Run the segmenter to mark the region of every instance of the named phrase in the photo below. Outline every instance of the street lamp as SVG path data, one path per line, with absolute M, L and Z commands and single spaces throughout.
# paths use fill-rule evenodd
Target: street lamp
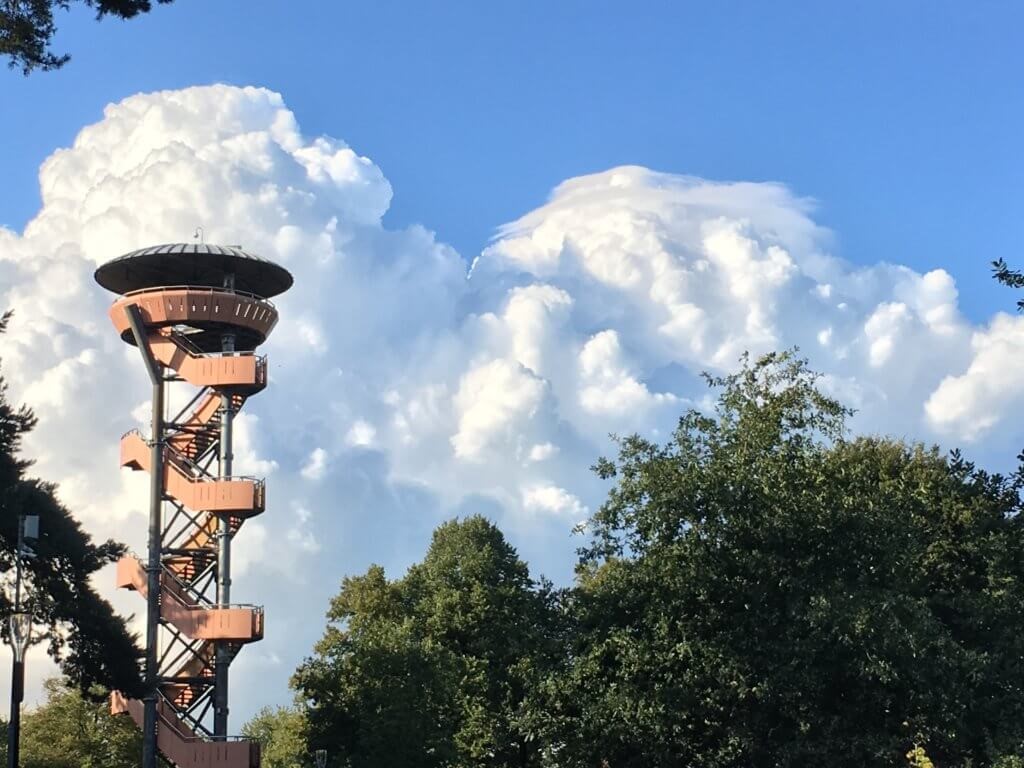
M 19 515 L 16 560 L 15 600 L 14 609 L 9 620 L 10 639 L 13 652 L 11 691 L 10 720 L 8 727 L 8 768 L 18 768 L 20 740 L 20 711 L 24 693 L 24 658 L 31 639 L 32 615 L 21 610 L 22 562 L 24 557 L 32 558 L 36 556 L 35 552 L 25 544 L 25 538 L 38 539 L 38 516 Z
M 314 754 L 316 768 L 325 768 L 327 763 L 327 749 L 317 749 Z
M 11 698 L 8 731 L 8 768 L 17 768 L 19 764 L 20 737 L 20 711 L 24 693 L 24 658 L 30 641 L 32 616 L 22 611 L 10 615 L 10 638 L 14 658 L 12 667 Z

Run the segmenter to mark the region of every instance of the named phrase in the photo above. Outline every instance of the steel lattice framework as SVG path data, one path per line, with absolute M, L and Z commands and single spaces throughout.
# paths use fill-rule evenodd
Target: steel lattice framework
M 265 489 L 262 479 L 232 475 L 233 419 L 249 398 L 267 385 L 266 359 L 254 352 L 277 323 L 277 310 L 269 299 L 291 286 L 292 278 L 283 268 L 236 248 L 199 244 L 175 244 L 137 250 L 99 267 L 95 277 L 101 285 L 121 295 L 109 310 L 113 324 L 124 340 L 138 346 L 153 386 L 151 434 L 130 431 L 121 438 L 121 466 L 148 472 L 151 478 L 150 519 L 147 561 L 125 556 L 117 565 L 117 586 L 139 592 L 147 601 L 146 696 L 141 702 L 113 694 L 112 710 L 129 713 L 144 730 L 143 768 L 155 768 L 157 752 L 180 768 L 259 768 L 259 745 L 228 736 L 228 670 L 241 646 L 263 638 L 263 608 L 231 603 L 231 543 L 245 521 L 265 511 Z M 197 388 L 195 396 L 170 419 L 164 415 L 168 382 L 184 382 Z

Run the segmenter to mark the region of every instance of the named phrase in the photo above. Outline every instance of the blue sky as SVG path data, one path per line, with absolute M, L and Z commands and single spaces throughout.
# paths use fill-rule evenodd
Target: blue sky
M 212 242 L 239 243 L 290 268 L 297 282 L 279 301 L 281 320 L 267 344 L 272 386 L 248 403 L 236 426 L 236 470 L 268 479 L 269 510 L 236 539 L 235 595 L 267 605 L 268 637 L 236 660 L 239 723 L 262 704 L 288 702 L 287 678 L 321 631 L 319 618 L 342 576 L 381 562 L 394 577 L 423 554 L 432 527 L 451 516 L 482 512 L 497 521 L 534 570 L 568 584 L 579 539 L 570 530 L 600 504 L 606 488 L 587 468 L 614 449 L 607 434 L 638 432 L 661 441 L 684 409 L 709 407 L 699 371 L 728 372 L 741 353 L 800 346 L 830 392 L 858 410 L 853 428 L 965 449 L 986 466 L 1008 469 L 1024 440 L 1024 319 L 1013 312 L 1015 296 L 992 282 L 988 263 L 999 256 L 1024 265 L 1020 220 L 1024 173 L 1021 27 L 1024 11 L 1012 3 L 519 2 L 515 3 L 280 2 L 179 0 L 135 21 L 95 23 L 85 10 L 60 15 L 56 47 L 74 54 L 66 69 L 52 73 L 0 72 L 0 307 L 16 310 L 0 349 L 11 398 L 35 407 L 41 421 L 25 449 L 92 533 L 143 547 L 145 477 L 117 469 L 117 436 L 145 422 L 146 374 L 105 322 L 109 299 L 90 279 L 97 264 L 136 247 L 189 238 L 198 223 Z M 135 597 L 109 591 L 119 611 L 138 611 Z
M 989 285 L 987 261 L 1024 254 L 1019 222 L 1024 190 L 1024 154 L 1019 149 L 1024 110 L 1020 79 L 1024 58 L 1019 36 L 1024 9 L 1010 2 L 716 3 L 652 2 L 291 2 L 179 0 L 131 23 L 94 23 L 85 9 L 60 15 L 57 46 L 75 57 L 63 71 L 24 78 L 12 71 L 0 76 L 0 100 L 10 118 L 0 124 L 0 157 L 6 178 L 0 193 L 0 222 L 18 226 L 36 211 L 36 169 L 53 148 L 67 144 L 83 124 L 97 120 L 105 104 L 137 92 L 215 82 L 262 85 L 283 93 L 308 132 L 338 135 L 379 164 L 397 190 L 388 221 L 425 223 L 464 254 L 477 254 L 498 225 L 541 203 L 554 185 L 566 178 L 628 163 L 715 179 L 777 180 L 820 202 L 816 220 L 838 233 L 837 252 L 853 262 L 893 261 L 918 268 L 942 265 L 956 277 L 964 310 L 975 318 L 1010 298 Z

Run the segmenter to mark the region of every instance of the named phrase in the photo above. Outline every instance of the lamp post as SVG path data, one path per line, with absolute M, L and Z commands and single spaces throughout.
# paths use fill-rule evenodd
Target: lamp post
M 15 560 L 16 570 L 14 611 L 10 617 L 10 637 L 13 653 L 11 688 L 10 719 L 8 730 L 8 768 L 18 768 L 19 762 L 20 730 L 20 710 L 24 692 L 24 657 L 30 642 L 32 619 L 31 614 L 21 611 L 22 558 L 26 557 L 35 558 L 35 553 L 25 543 L 25 538 L 38 538 L 38 516 L 19 515 L 17 547 Z
M 17 612 L 10 615 L 10 632 L 14 658 L 12 668 L 10 719 L 8 730 L 8 768 L 17 768 L 19 761 L 20 712 L 24 691 L 24 656 L 29 643 L 31 626 L 31 615 L 23 612 Z

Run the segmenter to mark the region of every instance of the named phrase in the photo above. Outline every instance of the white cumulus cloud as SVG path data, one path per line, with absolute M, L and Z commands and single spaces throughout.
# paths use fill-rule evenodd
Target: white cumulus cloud
M 509 360 L 497 359 L 475 366 L 463 376 L 454 399 L 454 405 L 459 416 L 458 430 L 451 440 L 457 457 L 472 460 L 480 459 L 487 448 L 500 441 L 511 442 L 517 435 L 517 431 L 528 423 L 536 413 L 545 394 L 544 382 L 518 363 Z
M 523 489 L 522 493 L 523 505 L 526 510 L 562 516 L 567 516 L 573 520 L 578 520 L 587 514 L 587 509 L 578 498 L 564 489 L 553 485 L 538 485 Z
M 267 603 L 267 637 L 259 652 L 238 656 L 233 716 L 244 718 L 263 703 L 285 702 L 287 677 L 320 632 L 318 617 L 342 574 L 360 571 L 373 561 L 398 570 L 421 555 L 433 525 L 450 515 L 482 512 L 496 518 L 538 570 L 569 579 L 574 546 L 568 530 L 600 502 L 605 487 L 587 468 L 613 449 L 607 434 L 637 430 L 662 439 L 684 408 L 707 397 L 699 371 L 730 371 L 740 354 L 799 345 L 825 375 L 822 384 L 859 409 L 858 427 L 953 442 L 989 435 L 1019 436 L 1010 419 L 1023 397 L 1024 321 L 1001 314 L 979 327 L 960 315 L 953 278 L 940 267 L 923 274 L 890 264 L 852 265 L 830 255 L 831 235 L 813 221 L 813 205 L 779 184 L 717 182 L 627 166 L 565 181 L 543 205 L 507 225 L 471 264 L 421 225 L 392 230 L 381 223 L 393 193 L 383 171 L 337 137 L 307 137 L 280 95 L 266 90 L 217 85 L 133 96 L 107 108 L 101 121 L 82 129 L 71 147 L 56 150 L 40 169 L 41 210 L 21 231 L 0 228 L 0 307 L 16 311 L 0 350 L 11 399 L 36 407 L 41 422 L 25 449 L 92 533 L 141 547 L 145 536 L 145 475 L 117 470 L 120 433 L 144 425 L 149 384 L 136 351 L 118 340 L 105 315 L 111 299 L 91 278 L 96 265 L 139 246 L 186 240 L 202 225 L 207 242 L 235 243 L 285 265 L 295 276 L 295 288 L 276 299 L 282 318 L 269 341 L 270 387 L 247 402 L 236 423 L 236 473 L 268 475 L 268 510 L 235 538 L 237 599 Z M 127 613 L 141 610 L 135 595 L 120 595 L 115 603 Z
M 972 358 L 967 370 L 946 376 L 926 401 L 925 408 L 929 420 L 941 431 L 972 441 L 992 429 L 1012 413 L 1018 413 L 1024 398 L 1024 318 L 999 313 L 989 326 L 975 333 L 971 340 Z
M 376 436 L 376 430 L 371 424 L 363 420 L 356 420 L 349 429 L 346 435 L 346 441 L 349 445 L 354 446 L 366 447 L 372 445 Z
M 318 480 L 323 476 L 326 465 L 327 454 L 323 448 L 317 447 L 310 454 L 308 460 L 299 473 L 305 478 L 311 480 Z
M 558 447 L 549 442 L 532 445 L 528 454 L 529 461 L 539 462 L 550 458 L 558 453 Z

